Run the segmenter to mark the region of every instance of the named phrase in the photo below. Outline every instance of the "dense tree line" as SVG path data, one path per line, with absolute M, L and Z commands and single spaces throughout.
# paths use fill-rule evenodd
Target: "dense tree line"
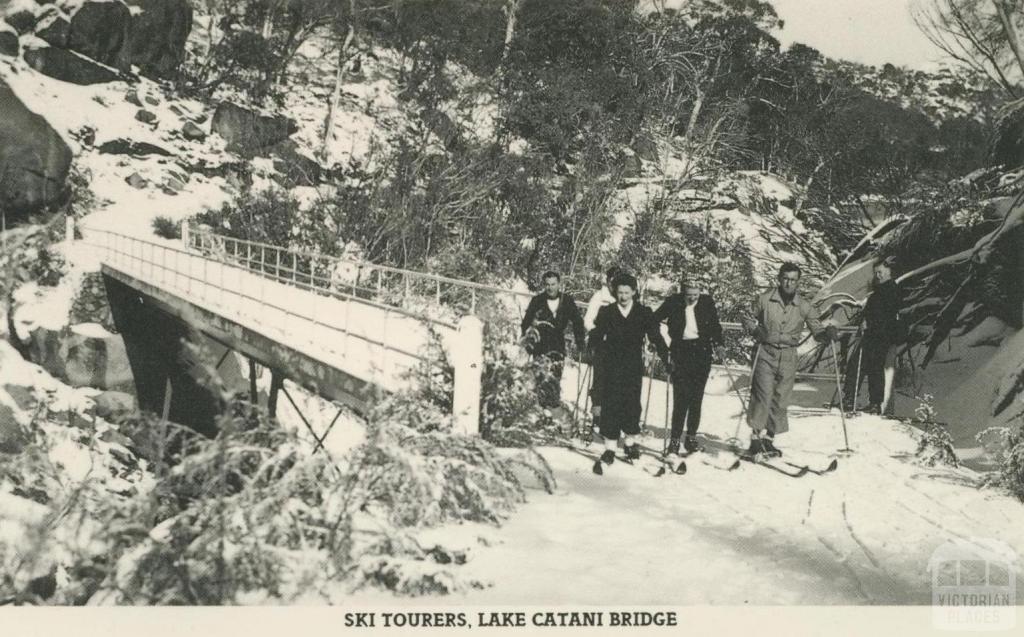
M 329 37 L 337 56 L 336 88 L 325 126 L 329 130 L 345 75 L 378 47 L 389 47 L 401 55 L 402 98 L 421 115 L 421 125 L 403 133 L 389 157 L 373 166 L 340 166 L 359 187 L 340 188 L 338 227 L 363 228 L 355 236 L 371 257 L 417 268 L 431 261 L 450 264 L 462 275 L 491 272 L 532 277 L 535 269 L 555 265 L 571 273 L 593 270 L 600 239 L 616 206 L 614 194 L 629 176 L 636 157 L 657 163 L 669 152 L 687 159 L 691 169 L 673 176 L 681 189 L 691 177 L 731 170 L 767 170 L 800 186 L 794 208 L 809 225 L 825 233 L 837 253 L 853 246 L 862 230 L 857 210 L 866 194 L 882 201 L 889 213 L 903 211 L 926 190 L 985 164 L 994 121 L 979 109 L 940 119 L 871 92 L 871 83 L 802 44 L 784 50 L 774 35 L 782 24 L 771 5 L 761 0 L 694 0 L 676 11 L 625 0 L 234 0 L 216 5 L 220 36 L 181 80 L 187 90 L 208 91 L 227 83 L 269 106 L 293 89 L 288 80 L 298 46 L 313 35 Z M 496 126 L 483 138 L 466 129 L 452 113 L 466 87 L 459 83 L 466 71 L 474 78 L 472 90 L 492 101 L 498 114 Z M 427 138 L 443 132 L 446 153 L 433 152 Z M 889 66 L 879 72 L 891 83 L 901 71 Z M 332 163 L 325 141 L 320 161 Z

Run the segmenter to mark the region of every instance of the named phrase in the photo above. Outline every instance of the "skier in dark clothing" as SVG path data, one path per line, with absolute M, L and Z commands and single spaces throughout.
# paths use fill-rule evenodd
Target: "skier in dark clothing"
M 565 356 L 565 330 L 571 325 L 577 348 L 583 347 L 586 336 L 582 318 L 573 298 L 562 292 L 560 275 L 552 270 L 543 274 L 544 291 L 531 299 L 520 327 L 527 343 L 527 349 L 540 364 L 538 371 L 537 382 L 538 403 L 543 407 L 552 411 L 561 409 L 561 380 Z
M 613 266 L 605 271 L 605 284 L 593 294 L 587 306 L 583 321 L 588 334 L 594 329 L 597 316 L 600 308 L 616 303 L 614 285 L 615 278 L 623 271 L 617 266 Z M 602 383 L 602 375 L 603 371 L 598 363 L 600 357 L 595 354 L 592 358 L 592 376 L 590 396 L 594 421 L 594 434 L 599 432 L 598 424 L 601 416 L 601 409 L 600 396 L 593 390 Z
M 866 374 L 868 379 L 869 402 L 865 412 L 884 415 L 892 407 L 892 386 L 894 378 L 896 346 L 904 340 L 903 325 L 899 317 L 901 298 L 899 290 L 892 277 L 894 262 L 891 257 L 874 265 L 874 287 L 865 304 L 862 315 L 863 325 L 861 375 Z
M 612 464 L 619 437 L 624 434 L 624 448 L 627 459 L 638 459 L 640 454 L 635 438 L 640 432 L 641 398 L 644 369 L 643 351 L 645 339 L 655 347 L 659 356 L 669 367 L 668 350 L 652 311 L 634 298 L 638 283 L 631 274 L 619 274 L 613 282 L 616 302 L 600 309 L 590 336 L 590 347 L 597 352 L 598 364 L 604 371 L 594 389 L 601 406 L 600 433 L 604 440 L 606 449 L 600 460 L 606 464 Z
M 670 341 L 670 357 L 673 369 L 672 382 L 674 407 L 672 415 L 671 435 L 667 453 L 678 454 L 681 436 L 685 426 L 686 436 L 684 447 L 687 452 L 694 452 L 700 449 L 696 437 L 701 418 L 701 410 L 705 387 L 709 376 L 714 348 L 723 344 L 723 335 L 715 302 L 710 295 L 702 294 L 698 286 L 690 283 L 684 283 L 681 293 L 669 296 L 655 312 L 655 321 L 667 322 Z

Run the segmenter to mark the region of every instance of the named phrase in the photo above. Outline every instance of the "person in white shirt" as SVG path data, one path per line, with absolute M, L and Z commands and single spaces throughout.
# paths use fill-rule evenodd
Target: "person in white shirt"
M 666 453 L 675 454 L 679 453 L 680 439 L 685 429 L 686 436 L 684 446 L 687 453 L 692 453 L 701 449 L 696 436 L 701 420 L 702 402 L 711 367 L 713 350 L 723 344 L 723 334 L 716 305 L 712 297 L 703 293 L 697 284 L 684 282 L 681 286 L 681 293 L 669 296 L 654 313 L 655 321 L 667 322 L 670 341 L 670 375 L 672 379 L 674 406 L 672 417 L 670 440 Z
M 603 307 L 612 303 L 616 302 L 612 285 L 615 276 L 619 274 L 621 269 L 614 265 L 605 272 L 605 285 L 596 290 L 590 299 L 584 317 L 584 326 L 588 333 L 594 329 L 597 315 L 599 310 Z

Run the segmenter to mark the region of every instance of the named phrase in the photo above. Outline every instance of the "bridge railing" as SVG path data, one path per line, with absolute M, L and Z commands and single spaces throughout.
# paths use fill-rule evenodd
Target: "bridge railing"
M 189 247 L 212 258 L 252 270 L 272 279 L 310 289 L 322 290 L 394 308 L 407 314 L 453 326 L 460 317 L 478 313 L 485 306 L 500 306 L 515 316 L 520 316 L 534 293 L 511 289 L 353 259 L 325 255 L 222 235 L 205 226 L 192 226 L 183 222 L 183 242 Z M 727 361 L 719 361 L 718 367 L 730 366 L 736 372 L 744 371 L 743 365 L 749 365 L 753 355 L 753 341 L 739 322 L 722 322 Z M 805 357 L 797 378 L 805 380 L 833 381 L 831 353 L 820 349 Z M 651 363 L 652 375 L 664 377 L 665 373 L 658 360 Z M 841 333 L 852 335 L 857 328 L 840 328 Z M 582 362 L 589 362 L 589 354 L 581 352 Z M 582 313 L 587 303 L 576 301 Z M 514 338 L 518 338 L 518 321 L 516 321 Z M 818 367 L 826 367 L 826 372 L 815 372 Z
M 427 319 L 421 314 L 319 285 L 314 270 L 313 279 L 301 279 L 301 269 L 283 264 L 276 271 L 253 272 L 254 258 L 236 264 L 237 258 L 216 260 L 176 242 L 146 239 L 107 229 L 82 226 L 83 243 L 96 250 L 109 267 L 237 322 L 338 369 L 351 372 L 353 364 L 363 370 L 362 378 L 391 390 L 407 385 L 408 372 L 417 364 L 438 365 L 436 358 L 428 356 L 424 349 L 437 336 L 452 358 L 473 365 L 474 355 L 461 352 L 460 345 L 467 342 L 463 324 L 437 317 Z

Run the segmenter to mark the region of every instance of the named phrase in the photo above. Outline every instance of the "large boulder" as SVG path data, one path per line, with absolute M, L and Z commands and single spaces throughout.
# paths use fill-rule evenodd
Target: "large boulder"
M 0 453 L 7 454 L 16 454 L 20 452 L 29 441 L 27 433 L 17 421 L 14 413 L 12 409 L 0 402 Z
M 71 15 L 68 48 L 106 65 L 128 70 L 128 66 L 122 52 L 128 40 L 132 17 L 129 8 L 119 0 L 88 0 L 79 6 Z
M 261 115 L 251 110 L 229 102 L 221 102 L 213 115 L 211 130 L 224 138 L 230 148 L 251 152 L 274 145 L 286 139 L 298 129 L 294 120 L 286 117 Z
M 94 397 L 94 412 L 96 416 L 110 422 L 118 422 L 124 417 L 130 415 L 136 411 L 137 407 L 135 397 L 130 393 L 112 390 L 108 390 L 101 393 Z
M 40 18 L 35 31 L 35 35 L 52 46 L 60 48 L 65 48 L 68 46 L 70 34 L 70 19 L 65 13 L 56 7 L 51 6 L 46 8 Z
M 40 327 L 32 331 L 30 346 L 30 358 L 53 376 L 74 387 L 90 387 L 107 390 L 131 391 L 133 387 L 133 378 L 124 341 L 120 336 L 111 333 L 95 323 L 87 323 L 64 328 L 58 331 Z
M 19 48 L 19 38 L 18 34 L 13 28 L 0 22 L 0 55 L 4 55 L 14 57 L 18 56 Z
M 322 183 L 325 171 L 318 162 L 298 152 L 298 146 L 294 141 L 289 139 L 267 149 L 273 160 L 274 167 L 278 174 L 281 185 L 286 187 L 299 186 L 315 186 Z
M 4 81 L 0 79 L 0 133 L 0 165 L 5 167 L 4 177 L 0 182 L 0 205 L 6 209 L 8 222 L 40 209 L 59 200 L 65 191 L 65 181 L 70 167 L 72 156 L 68 146 L 46 120 L 27 108 Z
M 33 68 L 39 72 L 58 80 L 80 85 L 87 85 L 117 81 L 123 79 L 120 73 L 116 70 L 95 62 L 88 58 L 73 51 L 51 47 L 26 50 L 23 56 L 26 62 Z
M 36 8 L 25 3 L 13 3 L 13 5 L 8 7 L 4 7 L 4 21 L 16 30 L 18 34 L 23 34 L 30 33 L 35 26 L 37 21 Z
M 193 12 L 188 0 L 127 0 L 129 5 L 138 9 L 132 17 L 129 37 L 124 49 L 124 56 L 128 63 L 138 66 L 140 72 L 144 75 L 155 77 L 174 77 L 185 58 L 185 45 L 192 27 Z

